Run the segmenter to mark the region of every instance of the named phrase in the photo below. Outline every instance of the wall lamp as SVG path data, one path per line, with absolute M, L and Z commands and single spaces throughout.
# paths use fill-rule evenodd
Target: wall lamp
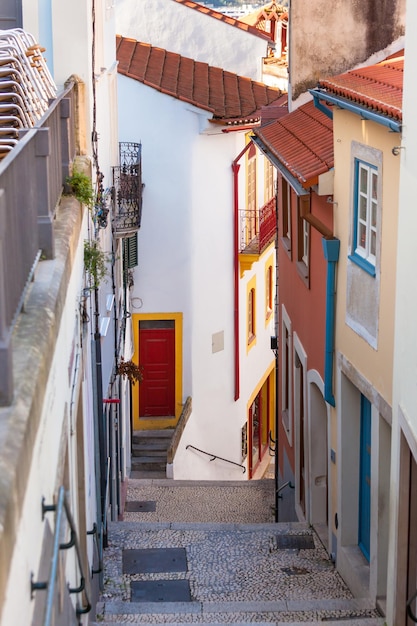
M 394 146 L 392 149 L 392 153 L 394 156 L 398 156 L 400 154 L 400 150 L 405 149 L 405 146 Z

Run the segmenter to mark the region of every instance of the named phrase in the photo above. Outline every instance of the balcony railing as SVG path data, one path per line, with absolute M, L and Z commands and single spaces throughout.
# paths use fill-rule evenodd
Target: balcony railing
M 246 254 L 261 254 L 267 246 L 275 240 L 277 228 L 276 221 L 276 200 L 273 196 L 261 209 L 254 211 L 240 210 L 240 243 L 239 252 Z
M 133 143 L 120 143 L 120 166 L 113 167 L 113 189 L 114 211 L 114 219 L 113 224 L 115 235 L 119 237 L 127 237 L 132 235 L 140 228 L 142 208 L 142 190 L 143 186 L 142 182 L 141 161 L 141 144 Z
M 74 83 L 71 82 L 67 87 L 52 103 L 45 114 L 34 127 L 19 131 L 19 140 L 0 163 L 0 374 L 0 406 L 9 404 L 13 394 L 11 343 L 11 336 L 16 319 L 23 305 L 25 295 L 41 254 L 46 258 L 54 258 L 54 244 L 53 223 L 56 209 L 75 149 L 75 123 L 74 116 L 76 108 L 73 104 L 75 97 Z

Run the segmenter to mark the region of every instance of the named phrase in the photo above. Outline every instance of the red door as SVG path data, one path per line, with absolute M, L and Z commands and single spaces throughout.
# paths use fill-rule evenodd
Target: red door
M 160 417 L 175 417 L 175 333 L 174 322 L 169 320 L 165 321 L 143 321 L 139 323 L 139 362 L 143 369 L 143 380 L 139 387 L 139 418 Z

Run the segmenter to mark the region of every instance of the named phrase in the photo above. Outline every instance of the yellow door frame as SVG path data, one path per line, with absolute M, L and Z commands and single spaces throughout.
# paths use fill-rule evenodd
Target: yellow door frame
M 132 315 L 134 350 L 132 360 L 139 365 L 139 322 L 146 320 L 173 320 L 175 331 L 175 417 L 165 419 L 161 417 L 155 418 L 143 418 L 139 419 L 139 405 L 140 383 L 136 383 L 132 390 L 132 410 L 133 430 L 144 430 L 174 428 L 178 421 L 183 407 L 182 400 L 182 347 L 183 325 L 183 313 L 156 313 L 138 314 L 134 313 Z

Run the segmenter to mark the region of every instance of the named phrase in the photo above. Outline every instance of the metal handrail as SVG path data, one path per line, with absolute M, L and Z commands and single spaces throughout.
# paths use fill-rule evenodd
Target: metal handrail
M 288 486 L 292 489 L 296 488 L 295 487 L 292 483 L 291 481 L 288 481 L 282 485 L 278 488 L 277 493 L 278 494 L 285 488 Z M 282 498 L 282 496 L 280 495 L 277 497 Z
M 80 607 L 77 605 L 76 612 L 77 616 L 89 612 L 92 607 L 85 585 L 85 580 L 75 525 L 65 494 L 64 486 L 61 486 L 58 493 L 57 505 L 45 505 L 42 502 L 42 511 L 43 517 L 46 512 L 52 511 L 56 512 L 53 548 L 53 552 L 51 560 L 51 568 L 49 578 L 47 582 L 35 582 L 31 581 L 31 592 L 42 589 L 47 589 L 47 595 L 45 615 L 43 626 L 50 626 L 52 622 L 52 611 L 54 602 L 55 586 L 57 577 L 58 565 L 58 558 L 60 550 L 75 547 L 80 577 L 80 585 L 76 588 L 69 588 L 69 593 L 79 593 L 83 591 L 87 602 L 85 606 Z M 64 512 L 70 527 L 71 535 L 71 540 L 67 543 L 63 544 L 60 540 L 62 522 Z
M 406 607 L 407 614 L 410 619 L 414 622 L 417 623 L 417 616 L 412 612 L 411 605 L 413 601 L 417 598 L 417 589 L 412 596 L 411 596 L 407 602 Z
M 237 466 L 241 468 L 242 468 L 244 474 L 246 471 L 246 467 L 240 464 L 224 458 L 214 454 L 200 449 L 190 444 L 186 446 L 186 451 L 189 447 L 200 452 L 208 456 L 209 456 L 213 457 L 209 460 L 212 461 L 218 459 Z

